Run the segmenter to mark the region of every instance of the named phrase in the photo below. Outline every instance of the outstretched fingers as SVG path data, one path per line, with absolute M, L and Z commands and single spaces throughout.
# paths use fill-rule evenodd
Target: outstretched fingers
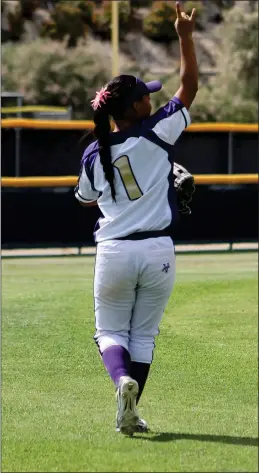
M 190 19 L 193 23 L 194 22 L 196 15 L 196 10 L 197 9 L 193 8 Z
M 185 18 L 183 19 L 190 20 L 192 22 L 194 22 L 196 17 L 196 10 L 194 7 L 192 10 L 191 16 L 189 16 L 183 11 L 182 10 L 179 2 L 176 2 L 176 11 L 177 19 L 179 20 Z
M 182 18 L 181 17 L 181 7 L 179 2 L 176 2 L 176 14 L 178 19 Z

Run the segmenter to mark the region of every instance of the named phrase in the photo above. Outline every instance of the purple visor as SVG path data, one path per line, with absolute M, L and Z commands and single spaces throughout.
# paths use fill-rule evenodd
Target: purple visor
M 125 109 L 130 106 L 136 101 L 137 101 L 141 100 L 143 96 L 148 95 L 152 93 L 158 92 L 162 88 L 162 84 L 161 82 L 156 80 L 146 83 L 141 80 L 137 78 L 136 79 L 136 84 L 132 91 L 128 91 L 130 92 L 126 99 L 121 102 L 119 111 L 118 109 L 116 114 L 113 114 L 114 118 L 120 118 Z
M 135 93 L 140 97 L 146 95 L 157 92 L 162 89 L 162 83 L 159 81 L 153 81 L 146 83 L 137 78 L 136 80 L 136 84 Z
M 146 83 L 141 80 L 137 78 L 136 79 L 136 85 L 133 90 L 128 96 L 126 100 L 121 104 L 122 109 L 125 109 L 126 107 L 131 105 L 134 101 L 138 101 L 142 99 L 143 96 L 148 95 L 152 93 L 158 92 L 162 87 L 162 83 L 159 81 L 153 81 Z

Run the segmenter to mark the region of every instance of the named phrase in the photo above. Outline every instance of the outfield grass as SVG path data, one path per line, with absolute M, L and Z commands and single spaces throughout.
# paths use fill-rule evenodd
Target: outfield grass
M 257 390 L 258 384 L 257 345 L 257 253 L 246 254 L 177 256 L 177 283 L 164 317 L 149 380 L 140 405 L 140 412 L 150 424 L 152 432 L 143 436 L 137 435 L 131 440 L 114 431 L 115 408 L 114 388 L 103 367 L 93 340 L 94 324 L 92 292 L 93 257 L 3 260 L 2 268 L 2 472 L 9 472 L 254 472 L 258 471 L 257 426 Z

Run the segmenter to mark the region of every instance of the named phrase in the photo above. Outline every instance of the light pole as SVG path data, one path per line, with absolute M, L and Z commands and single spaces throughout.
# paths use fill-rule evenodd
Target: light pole
M 118 75 L 119 75 L 119 0 L 112 0 L 112 54 L 112 76 L 114 77 Z

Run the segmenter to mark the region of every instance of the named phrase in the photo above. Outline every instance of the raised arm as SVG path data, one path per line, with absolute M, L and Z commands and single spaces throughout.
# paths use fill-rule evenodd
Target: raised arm
M 175 23 L 175 27 L 179 38 L 181 62 L 180 71 L 180 80 L 181 84 L 175 96 L 180 99 L 186 108 L 189 109 L 195 97 L 198 90 L 198 71 L 195 48 L 192 36 L 195 21 L 196 11 L 194 8 L 190 17 L 182 10 L 178 1 L 176 4 L 176 10 L 177 18 Z

